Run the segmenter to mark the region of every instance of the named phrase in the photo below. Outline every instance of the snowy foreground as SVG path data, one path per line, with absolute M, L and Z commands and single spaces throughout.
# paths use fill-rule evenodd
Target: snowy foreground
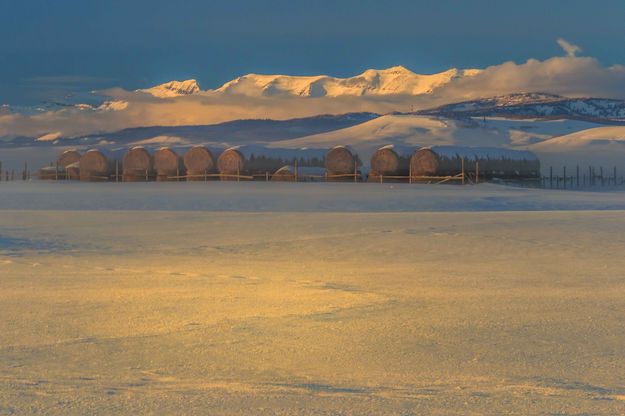
M 49 184 L 0 182 L 0 414 L 147 414 L 280 415 L 561 414 L 625 414 L 625 192 L 563 192 L 509 188 L 490 185 L 474 187 L 329 184 Z

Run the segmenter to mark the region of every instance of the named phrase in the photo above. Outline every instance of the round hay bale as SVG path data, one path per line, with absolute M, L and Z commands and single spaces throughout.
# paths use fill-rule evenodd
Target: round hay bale
M 371 170 L 369 174 L 369 181 L 377 181 L 386 176 L 408 176 L 410 169 L 410 158 L 417 148 L 392 145 L 387 145 L 376 150 L 372 155 L 370 160 Z M 399 180 L 397 177 L 391 180 Z
M 420 176 L 436 176 L 439 172 L 439 157 L 435 152 L 427 148 L 423 148 L 414 153 L 410 160 L 410 169 L 413 177 Z
M 123 181 L 146 181 L 150 179 L 153 171 L 153 159 L 148 150 L 140 146 L 136 146 L 127 151 L 122 160 L 123 172 Z
M 291 166 L 283 166 L 271 175 L 271 181 L 287 182 L 291 182 L 295 181 L 296 177 L 295 172 L 295 168 Z
M 325 166 L 328 176 L 327 180 L 334 181 L 352 181 L 354 180 L 353 176 L 348 175 L 354 175 L 361 163 L 355 152 L 350 148 L 346 146 L 335 146 L 326 153 Z M 347 175 L 343 177 L 340 176 L 336 177 L 331 177 L 334 175 Z
M 184 156 L 184 164 L 187 174 L 187 180 L 204 180 L 205 178 L 200 176 L 208 173 L 212 173 L 216 171 L 215 154 L 205 146 L 201 145 L 197 145 L 189 149 Z
M 155 152 L 154 157 L 154 169 L 156 173 L 156 181 L 163 181 L 172 180 L 169 178 L 179 176 L 181 172 L 181 160 L 177 153 L 172 149 L 168 147 L 162 147 Z M 179 180 L 177 178 L 173 180 Z
M 92 149 L 82 154 L 80 161 L 80 181 L 103 181 L 108 180 L 111 172 L 111 162 L 103 152 L 97 149 Z
M 73 149 L 68 149 L 63 152 L 57 159 L 57 163 L 59 167 L 66 167 L 71 164 L 73 164 L 80 161 L 81 155 L 77 150 Z
M 243 154 L 239 150 L 235 148 L 229 148 L 224 151 L 218 158 L 218 168 L 221 175 L 235 175 L 241 174 L 244 172 L 245 164 L 245 158 Z M 226 176 L 222 176 L 222 179 L 224 180 L 233 179 Z

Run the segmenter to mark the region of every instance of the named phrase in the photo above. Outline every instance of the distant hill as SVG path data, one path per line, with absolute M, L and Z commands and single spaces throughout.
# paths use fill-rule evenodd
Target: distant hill
M 417 111 L 416 114 L 450 118 L 489 117 L 552 119 L 563 119 L 580 120 L 610 124 L 625 124 L 625 100 L 598 98 L 570 98 L 541 93 L 518 93 L 501 96 L 449 104 L 432 109 Z
M 0 140 L 0 147 L 61 145 L 66 146 L 85 146 L 101 144 L 106 145 L 124 145 L 137 143 L 142 144 L 188 144 L 209 142 L 229 144 L 233 145 L 252 142 L 257 143 L 265 143 L 332 131 L 350 127 L 376 118 L 380 115 L 372 113 L 350 113 L 341 115 L 323 115 L 285 120 L 239 120 L 211 125 L 173 126 L 157 126 L 130 128 L 115 132 L 75 137 L 45 137 L 39 139 L 24 137 Z

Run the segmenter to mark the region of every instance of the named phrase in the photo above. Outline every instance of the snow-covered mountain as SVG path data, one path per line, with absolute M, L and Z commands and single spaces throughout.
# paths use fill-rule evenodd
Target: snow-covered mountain
M 189 79 L 191 80 L 179 81 L 172 81 L 165 83 L 146 89 L 136 90 L 139 92 L 147 93 L 160 98 L 168 98 L 187 95 L 192 95 L 200 92 L 201 90 L 199 85 L 195 79 Z
M 452 118 L 483 117 L 530 118 L 539 118 L 556 119 L 560 118 L 607 122 L 625 122 L 625 100 L 594 98 L 569 98 L 555 95 L 540 93 L 518 93 L 507 95 L 450 104 L 428 110 L 419 111 L 418 114 Z
M 323 75 L 317 76 L 262 75 L 250 74 L 239 77 L 225 84 L 215 91 L 225 93 L 233 93 L 254 96 L 264 96 L 287 95 L 307 97 L 326 97 L 377 95 L 390 95 L 394 94 L 417 95 L 430 93 L 436 88 L 448 83 L 453 79 L 475 75 L 480 70 L 465 70 L 451 69 L 440 73 L 429 75 L 417 74 L 402 66 L 397 66 L 381 70 L 369 69 L 354 77 L 340 78 Z
M 390 68 L 380 70 L 369 69 L 356 76 L 344 78 L 333 77 L 325 75 L 311 76 L 271 75 L 250 74 L 244 75 L 227 82 L 217 89 L 205 91 L 220 94 L 233 94 L 258 97 L 287 96 L 314 97 L 323 97 L 387 95 L 413 95 L 430 94 L 437 88 L 447 84 L 454 79 L 473 76 L 481 71 L 476 69 L 459 70 L 454 68 L 439 73 L 428 75 L 417 74 L 402 66 L 395 66 Z M 195 79 L 184 81 L 173 81 L 150 88 L 139 91 L 148 93 L 161 98 L 165 98 L 202 93 Z

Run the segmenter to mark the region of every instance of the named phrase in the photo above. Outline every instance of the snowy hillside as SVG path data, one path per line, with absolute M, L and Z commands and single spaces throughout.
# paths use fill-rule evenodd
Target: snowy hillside
M 590 165 L 599 166 L 610 169 L 615 166 L 621 171 L 625 168 L 625 126 L 612 126 L 608 127 L 600 127 L 584 130 L 550 139 L 530 146 L 531 149 L 540 155 L 545 164 L 557 166 L 567 165 L 571 167 L 579 165 L 585 167 Z
M 518 93 L 484 99 L 475 100 L 445 105 L 434 109 L 419 111 L 418 114 L 439 116 L 455 118 L 474 117 L 547 118 L 562 118 L 616 122 L 625 122 L 625 100 L 593 98 L 568 98 L 555 95 L 540 93 Z
M 340 144 L 352 145 L 366 160 L 379 147 L 388 144 L 415 145 L 426 146 L 454 144 L 466 146 L 497 146 L 515 148 L 526 148 L 529 144 L 540 142 L 561 135 L 599 126 L 598 124 L 573 120 L 555 120 L 535 121 L 531 120 L 479 119 L 456 120 L 414 115 L 386 115 L 357 125 L 342 129 L 295 139 L 287 140 L 274 144 L 281 147 L 327 147 Z

